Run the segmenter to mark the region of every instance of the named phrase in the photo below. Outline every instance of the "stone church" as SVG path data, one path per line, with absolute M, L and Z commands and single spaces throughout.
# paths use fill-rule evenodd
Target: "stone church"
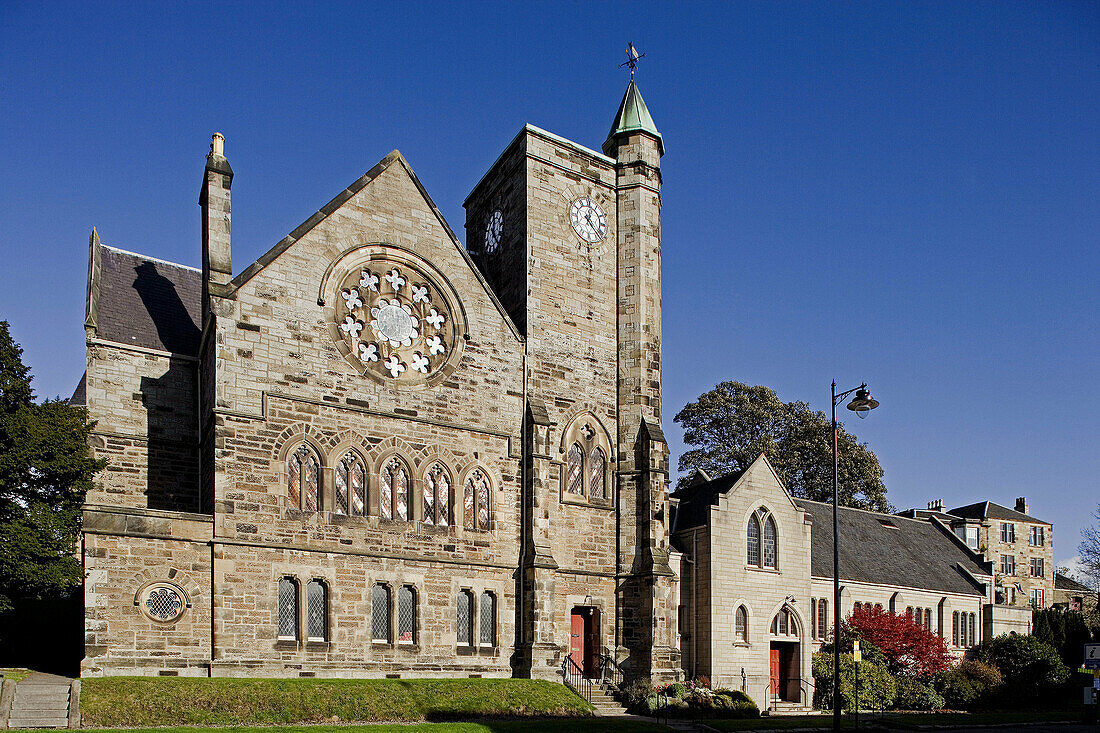
M 201 270 L 91 242 L 86 312 L 87 372 L 76 396 L 96 422 L 90 448 L 109 463 L 87 497 L 81 550 L 86 573 L 84 675 L 301 676 L 517 676 L 556 679 L 567 658 L 590 674 L 611 660 L 629 677 L 674 678 L 681 667 L 677 626 L 679 555 L 669 547 L 668 453 L 661 421 L 661 136 L 632 80 L 600 152 L 529 125 L 523 127 L 467 196 L 464 247 L 398 151 L 388 155 L 253 263 L 233 269 L 230 232 L 233 174 L 221 136 L 215 133 L 198 194 L 202 221 Z

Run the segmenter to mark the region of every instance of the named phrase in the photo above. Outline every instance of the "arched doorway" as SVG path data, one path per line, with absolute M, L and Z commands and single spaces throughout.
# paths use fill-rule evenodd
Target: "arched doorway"
M 796 615 L 785 605 L 773 618 L 770 629 L 770 642 L 769 646 L 771 683 L 769 697 L 774 700 L 789 702 L 801 702 L 801 689 L 802 685 L 800 663 L 800 630 Z

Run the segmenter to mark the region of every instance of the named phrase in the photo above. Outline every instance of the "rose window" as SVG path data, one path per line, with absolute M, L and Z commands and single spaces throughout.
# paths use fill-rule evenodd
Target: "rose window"
M 146 588 L 141 594 L 140 599 L 137 603 L 145 614 L 153 620 L 164 622 L 172 622 L 179 618 L 183 613 L 187 604 L 181 590 L 173 585 L 166 583 L 157 583 Z
M 343 279 L 332 313 L 335 329 L 334 334 L 347 348 L 344 355 L 365 373 L 385 381 L 412 381 L 429 377 L 442 367 L 451 357 L 457 333 L 450 305 L 435 283 L 416 268 L 404 263 L 386 262 L 373 259 L 365 266 L 356 268 Z

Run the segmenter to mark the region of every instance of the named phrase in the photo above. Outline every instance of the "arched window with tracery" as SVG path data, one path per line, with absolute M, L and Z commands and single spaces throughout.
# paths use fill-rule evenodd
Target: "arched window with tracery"
M 773 517 L 768 516 L 763 525 L 763 543 L 762 566 L 766 568 L 777 568 L 777 531 L 776 524 Z
M 748 625 L 747 610 L 744 606 L 738 606 L 735 616 L 735 640 L 739 642 L 747 642 L 747 627 Z
M 566 493 L 578 495 L 583 494 L 583 482 L 584 476 L 583 465 L 584 461 L 583 456 L 583 450 L 578 443 L 573 443 L 568 451 L 566 458 Z
M 316 512 L 320 504 L 319 498 L 320 488 L 320 463 L 314 451 L 304 443 L 291 453 L 287 460 L 288 492 L 288 503 L 290 507 L 307 512 Z
M 449 475 L 442 463 L 434 462 L 425 475 L 422 494 L 423 504 L 423 523 L 444 527 L 451 525 L 451 483 Z
M 591 452 L 589 458 L 589 496 L 593 499 L 602 499 L 606 498 L 606 457 L 603 450 L 597 446 Z
M 760 566 L 761 562 L 760 557 L 760 524 L 755 512 L 749 519 L 747 529 L 747 565 Z
M 408 519 L 409 479 L 409 473 L 403 461 L 394 455 L 386 461 L 380 472 L 380 516 L 384 519 L 394 519 L 403 521 Z
M 363 461 L 355 451 L 349 451 L 337 463 L 335 474 L 335 513 L 343 515 L 364 516 L 366 512 L 366 472 Z
M 778 636 L 799 637 L 798 627 L 793 613 L 787 607 L 783 607 L 776 615 L 773 619 L 771 626 L 771 634 Z
M 485 531 L 489 530 L 490 510 L 489 504 L 490 496 L 490 487 L 488 478 L 481 469 L 474 469 L 468 476 L 464 485 L 464 525 L 466 529 Z

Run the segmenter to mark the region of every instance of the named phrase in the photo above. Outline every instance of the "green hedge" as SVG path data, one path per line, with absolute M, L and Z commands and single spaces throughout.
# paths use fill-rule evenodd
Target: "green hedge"
M 81 690 L 81 718 L 85 727 L 130 727 L 196 725 L 280 724 L 299 723 L 444 720 L 538 716 L 590 716 L 593 707 L 563 685 L 553 682 L 519 679 L 358 680 L 113 677 L 84 679 Z

